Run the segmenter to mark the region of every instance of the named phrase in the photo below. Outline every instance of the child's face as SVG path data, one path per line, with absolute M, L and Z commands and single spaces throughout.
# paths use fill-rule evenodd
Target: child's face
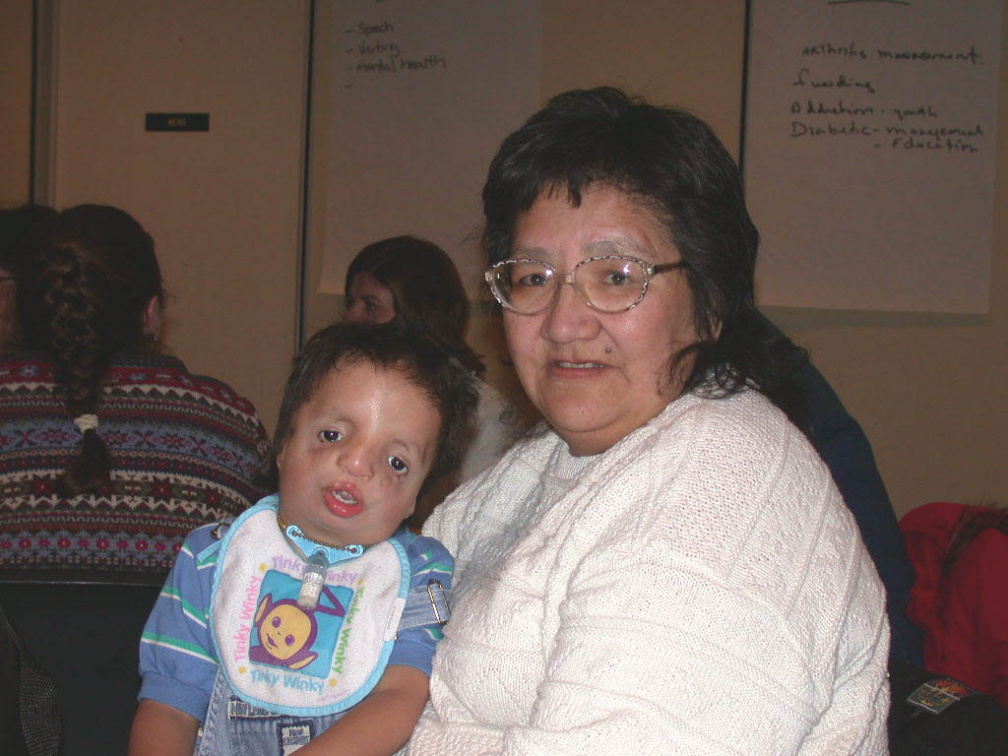
M 377 368 L 365 359 L 348 364 L 342 363 L 322 380 L 311 399 L 295 413 L 291 433 L 278 456 L 280 513 L 286 523 L 298 525 L 310 539 L 334 545 L 373 544 L 388 538 L 413 511 L 418 493 L 436 455 L 441 416 L 427 394 L 399 371 Z

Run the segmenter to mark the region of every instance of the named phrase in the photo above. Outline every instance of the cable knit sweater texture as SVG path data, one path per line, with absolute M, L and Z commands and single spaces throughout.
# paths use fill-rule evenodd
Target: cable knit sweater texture
M 800 432 L 760 394 L 748 391 L 722 400 L 683 395 L 657 417 L 599 456 L 574 458 L 559 437 L 547 431 L 516 444 L 497 465 L 458 490 L 433 515 L 424 529 L 456 555 L 455 606 L 433 666 L 430 701 L 409 744 L 408 754 L 746 754 L 885 754 L 886 748 L 888 630 L 883 587 L 828 472 Z

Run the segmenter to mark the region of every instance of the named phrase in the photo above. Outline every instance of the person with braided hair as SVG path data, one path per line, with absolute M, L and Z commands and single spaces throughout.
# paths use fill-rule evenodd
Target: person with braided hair
M 251 481 L 270 448 L 267 434 L 252 404 L 219 380 L 190 374 L 183 363 L 157 349 L 165 295 L 153 239 L 133 217 L 116 207 L 86 204 L 64 210 L 51 219 L 23 261 L 18 278 L 17 303 L 21 324 L 21 350 L 0 360 L 0 569 L 118 572 L 167 572 L 187 533 L 204 523 L 239 514 L 264 493 Z

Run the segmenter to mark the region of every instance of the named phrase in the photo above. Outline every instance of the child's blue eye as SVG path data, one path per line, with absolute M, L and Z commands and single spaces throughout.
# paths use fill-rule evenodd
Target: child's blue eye
M 390 456 L 388 459 L 388 463 L 394 472 L 401 474 L 408 472 L 408 466 L 401 458 L 394 456 Z
M 341 440 L 343 436 L 341 432 L 334 430 L 323 430 L 318 434 L 319 440 L 326 442 L 336 442 Z

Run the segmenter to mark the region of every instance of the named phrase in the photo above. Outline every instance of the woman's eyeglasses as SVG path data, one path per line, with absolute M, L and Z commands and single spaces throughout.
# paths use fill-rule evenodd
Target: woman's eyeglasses
M 521 259 L 506 260 L 493 265 L 485 273 L 485 278 L 494 296 L 504 308 L 523 315 L 538 314 L 553 305 L 563 284 L 571 284 L 588 306 L 600 312 L 615 313 L 627 311 L 637 306 L 643 299 L 653 276 L 673 270 L 689 267 L 685 261 L 656 265 L 652 265 L 633 257 L 612 255 L 593 257 L 582 260 L 566 276 L 561 277 L 553 266 L 537 260 Z

